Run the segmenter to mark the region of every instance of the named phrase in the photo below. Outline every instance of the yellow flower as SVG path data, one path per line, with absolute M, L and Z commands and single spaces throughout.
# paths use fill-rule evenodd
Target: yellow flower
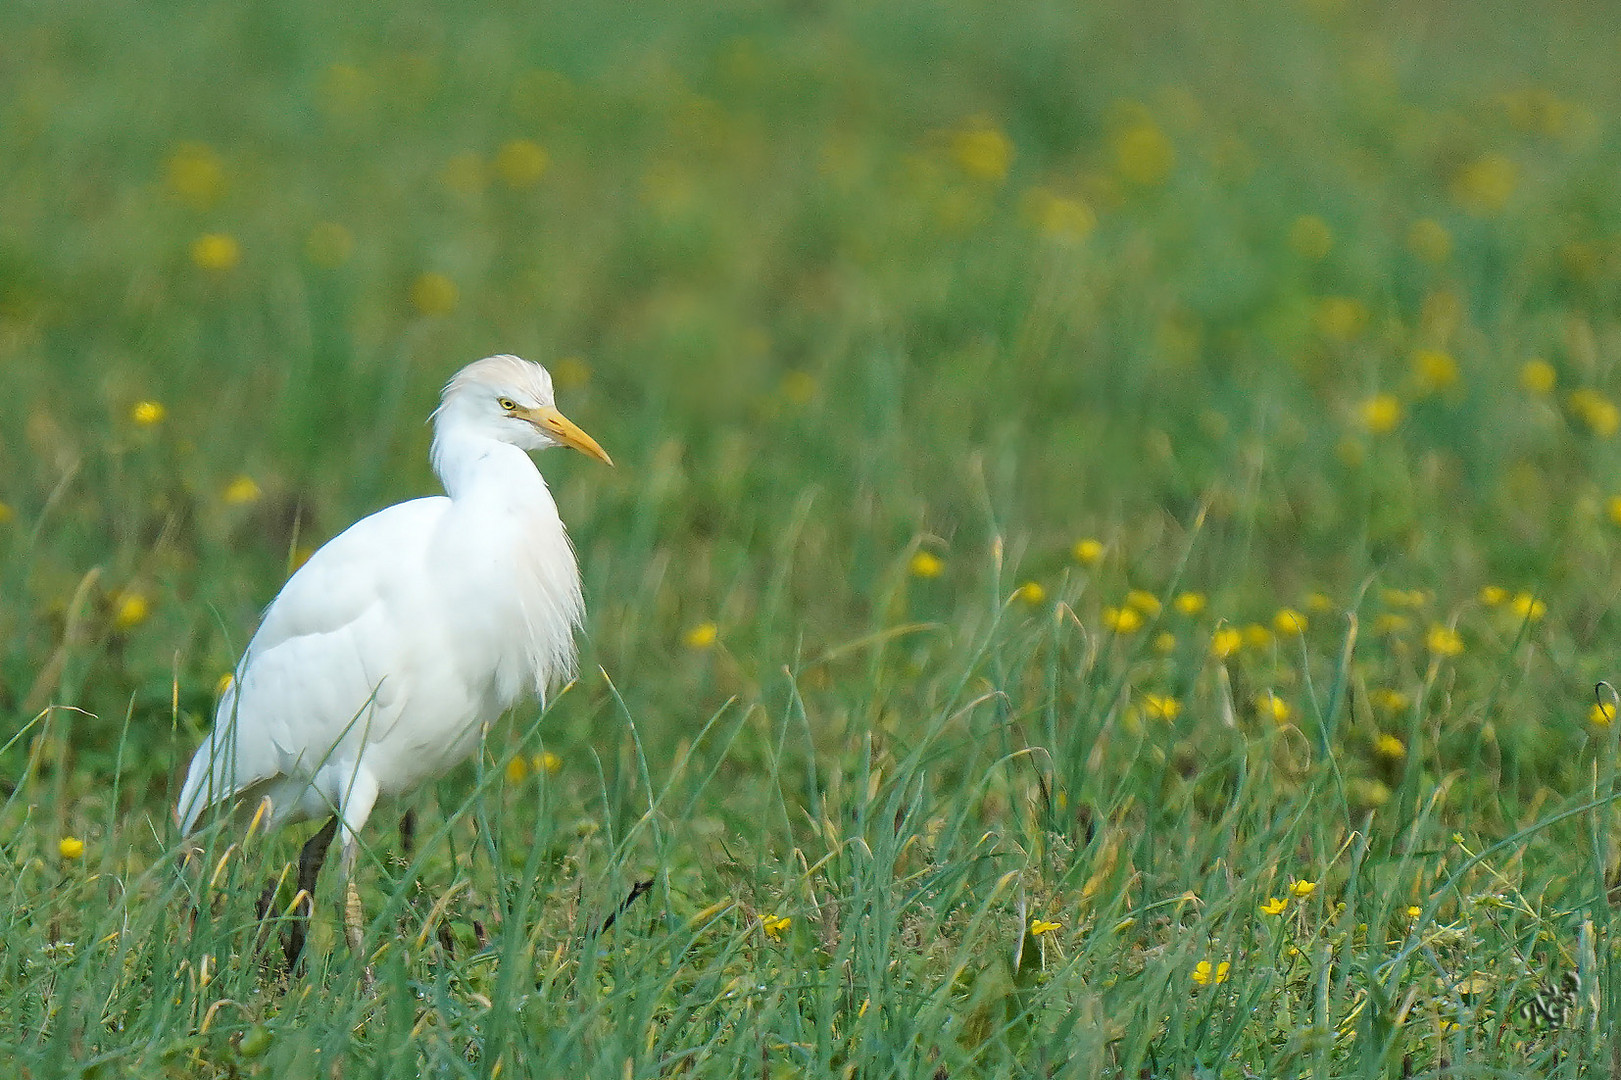
M 944 569 L 944 561 L 931 552 L 920 550 L 913 555 L 909 564 L 910 571 L 913 576 L 921 578 L 933 578 L 939 576 Z
M 1461 635 L 1453 628 L 1437 624 L 1429 629 L 1426 639 L 1428 649 L 1437 656 L 1450 657 L 1461 654 L 1465 647 Z
M 1059 195 L 1045 188 L 1032 188 L 1022 199 L 1022 210 L 1026 220 L 1044 236 L 1060 240 L 1082 240 L 1096 228 L 1097 218 L 1091 207 L 1079 199 Z
M 698 650 L 706 649 L 714 645 L 718 636 L 718 626 L 713 622 L 703 622 L 694 626 L 687 631 L 684 637 L 684 642 L 688 648 Z
M 1420 393 L 1430 394 L 1441 392 L 1454 386 L 1459 381 L 1459 370 L 1457 362 L 1450 353 L 1441 350 L 1425 348 L 1416 350 L 1411 357 L 1411 367 L 1415 383 Z
M 1431 596 L 1426 590 L 1420 589 L 1403 590 L 1403 589 L 1386 588 L 1381 590 L 1380 595 L 1382 602 L 1391 607 L 1421 608 L 1429 602 Z
M 14 512 L 11 506 L 3 502 L 0 502 L 0 524 L 7 522 L 14 516 Z
M 240 248 L 236 240 L 228 234 L 218 233 L 209 233 L 198 237 L 192 244 L 190 252 L 193 263 L 201 269 L 214 272 L 225 272 L 235 267 L 240 259 Z
M 1271 646 L 1273 639 L 1272 632 L 1266 627 L 1257 623 L 1246 624 L 1242 631 L 1244 645 L 1255 651 L 1263 651 Z
M 1187 616 L 1195 616 L 1203 612 L 1207 605 L 1207 599 L 1204 594 L 1196 592 L 1182 592 L 1174 599 L 1173 605 L 1178 612 Z
M 1315 326 L 1321 335 L 1330 339 L 1345 342 L 1353 341 L 1362 336 L 1371 315 L 1366 304 L 1358 298 L 1339 296 L 1325 296 L 1318 301 L 1314 317 Z
M 800 407 L 808 405 L 814 400 L 819 387 L 814 377 L 805 371 L 794 370 L 785 374 L 780 385 L 780 391 L 783 397 L 789 404 Z
M 1522 365 L 1520 372 L 1520 385 L 1529 392 L 1540 395 L 1546 395 L 1552 392 L 1557 382 L 1557 372 L 1552 364 L 1542 358 L 1533 358 Z
M 1308 621 L 1305 615 L 1291 608 L 1282 608 L 1274 615 L 1273 626 L 1277 633 L 1281 635 L 1297 635 L 1304 634 L 1308 628 Z
M 1469 212 L 1481 216 L 1493 214 L 1502 210 L 1514 193 L 1518 180 L 1518 168 L 1512 160 L 1499 153 L 1488 153 L 1464 166 L 1453 179 L 1451 189 L 1452 197 Z
M 1057 922 L 1049 921 L 1038 918 L 1034 918 L 1031 922 L 1029 931 L 1031 935 L 1039 937 L 1040 936 L 1061 929 L 1061 924 Z
M 1141 186 L 1154 186 L 1163 183 L 1173 170 L 1176 158 L 1175 147 L 1157 125 L 1145 118 L 1132 123 L 1116 132 L 1112 139 L 1112 148 L 1116 169 L 1125 180 Z
M 1314 215 L 1303 215 L 1296 218 L 1292 224 L 1289 233 L 1289 245 L 1301 257 L 1314 261 L 1324 259 L 1332 250 L 1334 239 L 1332 231 L 1328 225 L 1321 217 Z
M 446 316 L 455 309 L 459 300 L 459 289 L 449 277 L 440 273 L 430 272 L 417 276 L 410 289 L 410 301 L 419 313 L 426 316 Z
M 505 775 L 507 783 L 517 785 L 524 781 L 529 774 L 529 764 L 522 756 L 514 756 L 507 764 L 505 768 Z
M 1364 427 L 1372 434 L 1384 434 L 1394 429 L 1403 419 L 1404 411 L 1402 403 L 1393 395 L 1387 393 L 1373 396 L 1362 403 L 1360 407 L 1360 418 Z
M 1153 593 L 1139 589 L 1129 590 L 1125 600 L 1125 604 L 1150 617 L 1158 614 L 1161 609 L 1161 602 Z
M 1397 714 L 1407 710 L 1410 703 L 1407 695 L 1390 688 L 1379 688 L 1371 692 L 1370 697 L 1375 708 L 1388 714 Z
M 582 388 L 590 381 L 591 369 L 584 360 L 576 356 L 567 356 L 558 360 L 552 366 L 552 374 L 555 385 L 561 389 L 570 390 Z
M 1287 907 L 1289 901 L 1285 898 L 1271 897 L 1259 907 L 1262 915 L 1274 916 L 1282 914 Z
M 1213 633 L 1211 643 L 1211 653 L 1218 658 L 1225 659 L 1234 654 L 1241 646 L 1243 637 L 1242 632 L 1232 627 L 1221 627 Z
M 149 614 L 149 603 L 142 593 L 127 590 L 119 595 L 114 606 L 113 620 L 115 627 L 121 630 L 131 629 L 146 620 Z
M 230 482 L 226 487 L 223 494 L 223 499 L 227 504 L 236 505 L 251 503 L 257 501 L 261 495 L 261 490 L 257 484 L 252 478 L 245 475 L 239 475 Z
M 1589 388 L 1583 388 L 1572 392 L 1567 399 L 1568 407 L 1586 426 L 1595 435 L 1605 438 L 1613 436 L 1621 426 L 1621 410 L 1605 396 Z
M 1305 898 L 1311 896 L 1318 884 L 1312 881 L 1302 879 L 1292 881 L 1287 890 L 1296 898 Z
M 1013 595 L 1028 606 L 1038 606 L 1043 603 L 1046 597 L 1045 589 L 1039 583 L 1032 581 L 1028 581 L 1019 586 Z
M 1161 631 L 1155 636 L 1153 644 L 1155 651 L 1161 654 L 1168 654 L 1175 651 L 1177 644 L 1176 636 L 1171 631 Z
M 1117 635 L 1124 635 L 1134 633 L 1142 627 L 1144 621 L 1141 613 L 1132 607 L 1107 607 L 1101 612 L 1105 627 Z
M 1519 592 L 1510 603 L 1511 609 L 1518 618 L 1525 621 L 1536 621 L 1542 618 L 1546 611 L 1546 603 L 1526 592 Z
M 1175 698 L 1163 695 L 1151 694 L 1146 694 L 1144 698 L 1144 708 L 1149 717 L 1168 721 L 1173 720 L 1179 715 L 1181 708 L 1181 703 Z
M 234 674 L 231 672 L 225 672 L 217 679 L 215 689 L 216 697 L 223 696 L 234 682 Z
M 1309 610 L 1320 613 L 1330 613 L 1335 609 L 1334 601 L 1325 593 L 1318 591 L 1307 593 L 1304 599 L 1304 605 Z
M 494 163 L 495 171 L 510 189 L 519 190 L 534 186 L 548 170 L 551 161 L 545 149 L 529 139 L 515 139 L 504 144 L 497 153 Z
M 961 170 L 974 179 L 998 183 L 1006 177 L 1014 156 L 1014 147 L 1010 138 L 985 118 L 977 118 L 953 135 L 951 142 L 951 156 Z
M 546 751 L 534 756 L 529 764 L 536 773 L 543 772 L 549 775 L 555 775 L 561 771 L 563 764 L 562 759 L 556 754 L 550 751 Z
M 166 181 L 171 192 L 182 201 L 199 210 L 207 210 L 216 203 L 226 187 L 223 163 L 214 150 L 204 143 L 186 142 L 178 145 L 168 160 L 166 168 Z
M 83 840 L 72 836 L 66 836 L 59 841 L 58 850 L 60 857 L 66 860 L 77 860 L 83 856 L 86 846 Z
M 1227 960 L 1214 965 L 1208 960 L 1201 960 L 1195 967 L 1192 976 L 1193 981 L 1201 987 L 1225 982 L 1229 976 L 1230 964 Z
M 1106 551 L 1106 547 L 1101 541 L 1091 538 L 1084 538 L 1076 542 L 1073 547 L 1072 553 L 1075 560 L 1085 566 L 1093 566 L 1100 562 Z
M 1379 735 L 1375 740 L 1373 747 L 1374 752 L 1377 756 L 1398 761 L 1406 755 L 1406 747 L 1400 738 L 1392 734 L 1385 733 Z
M 1261 713 L 1280 725 L 1288 723 L 1292 716 L 1292 710 L 1287 702 L 1272 692 L 1266 692 L 1257 695 L 1255 699 L 1256 707 Z
M 354 236 L 343 226 L 335 223 L 325 222 L 313 226 L 305 241 L 305 256 L 312 264 L 329 269 L 342 265 L 351 257 L 354 246 Z
M 131 410 L 131 419 L 139 426 L 152 426 L 162 422 L 166 415 L 166 407 L 157 401 L 144 400 L 136 403 Z
M 1487 585 L 1480 590 L 1479 599 L 1482 604 L 1489 607 L 1499 606 L 1509 600 L 1509 593 L 1504 587 L 1493 585 Z
M 1410 905 L 1404 910 L 1407 917 L 1411 919 L 1417 919 L 1421 916 L 1422 912 L 1421 908 L 1416 905 Z
M 1411 626 L 1411 619 L 1405 615 L 1389 612 L 1380 614 L 1374 621 L 1374 632 L 1381 635 L 1393 635 L 1406 632 Z
M 761 926 L 765 933 L 774 940 L 780 940 L 782 933 L 788 929 L 791 924 L 791 917 L 770 914 L 763 917 L 761 921 Z
M 1407 236 L 1407 247 L 1422 261 L 1432 264 L 1439 264 L 1448 260 L 1452 254 L 1453 244 L 1451 235 L 1445 227 L 1432 219 L 1419 219 L 1410 226 Z
M 1594 702 L 1589 711 L 1589 721 L 1596 726 L 1607 727 L 1614 719 L 1616 710 L 1614 704 L 1607 702 Z

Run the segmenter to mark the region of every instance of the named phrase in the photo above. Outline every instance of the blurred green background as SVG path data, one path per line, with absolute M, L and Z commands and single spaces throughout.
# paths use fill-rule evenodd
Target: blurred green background
M 637 751 L 667 763 L 726 702 L 752 721 L 714 764 L 737 788 L 700 814 L 750 816 L 749 783 L 798 769 L 786 799 L 816 803 L 850 773 L 950 734 L 930 790 L 949 800 L 993 745 L 1057 755 L 962 811 L 985 823 L 1077 833 L 1071 799 L 1116 820 L 1144 800 L 1195 833 L 1221 816 L 1198 786 L 1235 724 L 1273 755 L 1292 738 L 1332 751 L 1336 800 L 1315 856 L 1327 860 L 1351 820 L 1429 844 L 1458 827 L 1507 834 L 1609 772 L 1615 731 L 1590 689 L 1615 671 L 1621 424 L 1621 16 L 1611 4 L 1422 3 L 656 3 L 331 6 L 299 1 L 271 5 L 12 3 L 0 10 L 0 495 L 0 704 L 10 732 L 63 705 L 6 750 L 10 824 L 38 823 L 10 852 L 19 865 L 63 835 L 111 841 L 120 814 L 163 831 L 175 770 L 208 724 L 218 685 L 291 566 L 365 512 L 432 490 L 425 421 L 447 376 L 477 356 L 512 351 L 551 367 L 562 407 L 615 456 L 614 471 L 562 453 L 540 457 L 579 552 L 590 610 L 581 680 L 540 725 L 572 813 L 636 819 Z M 1538 881 L 1603 883 L 1612 845 L 1595 823 L 1577 868 L 1531 859 Z M 1008 701 L 983 731 L 955 711 L 986 687 Z M 1323 792 L 1287 769 L 1257 801 Z M 786 749 L 770 725 L 802 714 L 805 742 Z

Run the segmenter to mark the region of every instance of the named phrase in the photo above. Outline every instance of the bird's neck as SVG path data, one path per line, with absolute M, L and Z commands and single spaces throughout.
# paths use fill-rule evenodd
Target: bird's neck
M 447 493 L 454 501 L 475 498 L 484 493 L 496 494 L 509 501 L 529 493 L 545 493 L 546 486 L 536 466 L 525 451 L 514 445 L 479 435 L 453 432 L 437 432 L 433 441 L 431 462 Z

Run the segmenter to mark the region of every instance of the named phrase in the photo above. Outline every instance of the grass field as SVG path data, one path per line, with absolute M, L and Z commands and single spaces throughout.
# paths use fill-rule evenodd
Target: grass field
M 1621 889 L 1615 697 L 1621 624 L 1621 16 L 1606 4 L 1295 2 L 1264 4 L 733 3 L 209 6 L 115 2 L 0 5 L 0 688 L 0 1072 L 7 1076 L 962 1077 L 1614 1076 Z M 481 758 L 422 793 L 409 860 L 386 811 L 373 816 L 361 862 L 371 956 L 351 956 L 336 925 L 338 877 L 323 880 L 306 971 L 289 978 L 253 921 L 260 889 L 289 866 L 308 827 L 268 837 L 215 828 L 199 865 L 181 868 L 171 810 L 179 777 L 260 609 L 310 549 L 378 506 L 433 490 L 424 421 L 445 378 L 471 358 L 511 350 L 551 366 L 564 408 L 615 455 L 614 471 L 561 452 L 539 458 L 578 547 L 590 613 L 577 684 L 491 730 Z

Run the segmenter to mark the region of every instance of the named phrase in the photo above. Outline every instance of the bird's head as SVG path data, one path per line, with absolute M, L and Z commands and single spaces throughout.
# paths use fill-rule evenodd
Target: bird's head
M 570 446 L 610 466 L 611 459 L 598 443 L 556 408 L 551 377 L 543 366 L 511 355 L 497 355 L 478 360 L 459 371 L 445 386 L 435 418 L 441 430 L 448 426 L 532 450 L 556 446 Z

